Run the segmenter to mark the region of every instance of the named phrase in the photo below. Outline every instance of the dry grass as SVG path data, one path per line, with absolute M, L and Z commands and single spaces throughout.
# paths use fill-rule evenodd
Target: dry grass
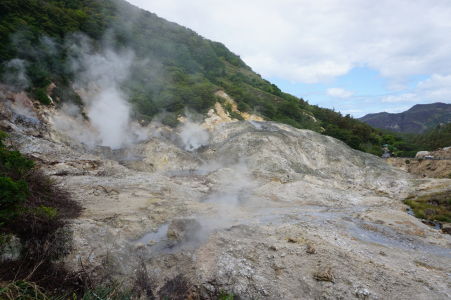
M 25 300 L 51 300 L 42 290 L 39 286 L 34 283 L 29 282 L 25 281 L 15 281 L 17 282 L 5 283 L 0 283 L 0 299 L 5 300 L 14 300 L 18 299 Z
M 313 278 L 318 281 L 335 282 L 335 277 L 330 267 L 318 271 L 313 274 Z

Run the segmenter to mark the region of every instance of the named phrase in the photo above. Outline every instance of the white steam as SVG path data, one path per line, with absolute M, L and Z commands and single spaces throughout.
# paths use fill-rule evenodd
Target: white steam
M 215 181 L 219 183 L 214 192 L 208 197 L 207 202 L 218 204 L 221 219 L 225 219 L 231 216 L 231 212 L 235 209 L 246 204 L 252 191 L 256 184 L 247 166 L 244 162 L 239 162 L 239 163 L 217 170 L 214 175 Z
M 123 99 L 119 91 L 114 87 L 112 87 L 101 91 L 97 94 L 90 98 L 91 102 L 87 108 L 87 114 L 94 128 L 98 131 L 100 138 L 100 144 L 103 146 L 108 146 L 114 149 L 120 148 L 127 141 L 127 137 L 130 133 L 128 130 L 128 126 L 130 121 L 129 116 L 130 109 L 127 103 Z
M 38 118 L 34 110 L 33 109 L 33 104 L 31 100 L 30 100 L 25 92 L 21 92 L 14 95 L 14 101 L 10 105 L 13 112 L 19 115 L 20 115 L 36 120 L 36 122 L 38 122 Z
M 145 140 L 148 136 L 148 131 L 136 123 L 132 122 L 130 116 L 131 108 L 125 95 L 121 90 L 121 86 L 130 74 L 130 69 L 134 59 L 134 54 L 130 51 L 117 52 L 105 46 L 106 50 L 99 52 L 94 51 L 87 38 L 79 35 L 73 38 L 71 45 L 74 55 L 72 59 L 72 67 L 76 75 L 74 87 L 82 99 L 84 106 L 83 110 L 89 120 L 85 119 L 77 106 L 65 104 L 55 117 L 54 121 L 55 127 L 71 138 L 89 147 L 94 147 L 99 145 L 117 149 L 124 147 L 133 143 Z
M 53 121 L 54 125 L 58 130 L 62 132 L 71 139 L 79 142 L 85 145 L 90 148 L 92 148 L 100 144 L 99 136 L 95 128 L 86 120 L 85 121 L 83 117 L 79 107 L 73 104 L 69 104 L 65 103 L 61 108 L 53 117 Z
M 86 52 L 78 59 L 73 63 L 82 70 L 78 75 L 79 80 L 77 81 L 76 86 L 81 92 L 81 96 L 86 108 L 87 115 L 93 127 L 99 135 L 99 144 L 116 149 L 121 147 L 128 142 L 130 133 L 129 127 L 130 123 L 130 107 L 125 97 L 121 91 L 120 86 L 129 74 L 129 70 L 133 60 L 133 55 L 131 52 L 119 53 L 109 50 L 102 53 L 91 54 Z
M 28 77 L 26 73 L 27 62 L 24 60 L 16 58 L 9 61 L 4 64 L 5 70 L 1 78 L 3 82 L 10 86 L 15 88 L 20 91 L 25 89 L 30 86 L 30 82 Z
M 207 145 L 209 141 L 209 135 L 206 129 L 199 124 L 193 122 L 188 119 L 182 126 L 180 132 L 180 137 L 183 144 L 183 148 L 188 151 L 192 151 L 196 150 L 201 147 Z

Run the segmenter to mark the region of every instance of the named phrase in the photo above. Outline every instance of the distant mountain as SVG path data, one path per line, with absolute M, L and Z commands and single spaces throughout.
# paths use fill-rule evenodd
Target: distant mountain
M 364 115 L 360 120 L 376 128 L 384 129 L 402 133 L 421 133 L 433 128 L 440 124 L 451 123 L 451 104 L 441 103 L 434 103 L 430 104 L 419 104 L 402 113 L 390 113 L 384 112 Z

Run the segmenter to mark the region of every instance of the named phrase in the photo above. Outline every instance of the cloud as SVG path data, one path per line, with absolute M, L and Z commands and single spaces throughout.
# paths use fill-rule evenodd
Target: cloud
M 361 114 L 365 112 L 359 109 L 346 109 L 344 110 L 339 111 L 343 114 L 352 114 L 350 115 Z
M 381 99 L 382 102 L 417 102 L 418 96 L 417 94 L 411 93 L 403 93 L 405 94 L 395 95 L 390 95 L 386 96 Z
M 345 74 L 355 67 L 365 66 L 379 71 L 382 76 L 395 80 L 402 80 L 410 75 L 438 73 L 446 76 L 451 68 L 451 40 L 448 35 L 451 25 L 451 3 L 447 0 L 397 0 L 364 1 L 358 0 L 289 0 L 267 1 L 256 0 L 240 1 L 195 0 L 191 1 L 173 0 L 131 0 L 131 2 L 163 17 L 191 28 L 208 38 L 223 42 L 236 53 L 240 54 L 252 68 L 266 77 L 277 77 L 288 80 L 307 83 L 323 82 Z
M 327 89 L 327 94 L 330 96 L 338 98 L 347 98 L 351 97 L 354 93 L 350 91 L 340 88 L 331 88 Z
M 433 74 L 428 78 L 418 83 L 412 92 L 407 93 L 403 93 L 396 95 L 392 95 L 381 98 L 382 102 L 402 102 L 421 103 L 425 103 L 442 102 L 451 103 L 451 75 L 445 75 Z

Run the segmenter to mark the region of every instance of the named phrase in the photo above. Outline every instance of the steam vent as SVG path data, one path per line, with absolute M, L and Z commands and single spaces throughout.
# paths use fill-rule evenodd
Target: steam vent
M 73 126 L 61 126 L 62 122 L 73 125 L 80 121 L 58 110 L 28 106 L 28 110 L 22 110 L 30 100 L 23 95 L 3 90 L 4 96 L 1 103 L 1 114 L 8 117 L 1 124 L 10 128 L 9 137 L 19 151 L 36 160 L 44 171 L 70 192 L 83 209 L 81 215 L 67 225 L 73 233 L 73 248 L 64 259 L 65 265 L 72 270 L 88 272 L 97 281 L 107 275 L 112 279 L 123 281 L 125 286 L 134 286 L 137 274 L 144 268 L 155 292 L 173 280 L 180 280 L 200 297 L 213 298 L 224 290 L 247 299 L 300 299 L 325 297 L 362 298 L 366 297 L 412 299 L 444 298 L 449 293 L 447 274 L 450 264 L 449 237 L 408 214 L 401 200 L 410 195 L 443 191 L 449 185 L 450 179 L 419 179 L 386 164 L 380 158 L 352 149 L 340 141 L 308 130 L 301 130 L 279 123 L 259 121 L 219 121 L 212 125 L 211 119 L 220 120 L 219 116 L 211 114 L 200 124 L 186 119 L 175 130 L 157 123 L 141 128 L 143 140 L 125 143 L 120 149 L 85 144 L 71 138 Z M 82 121 L 76 126 L 87 126 Z
M 297 1 L 67 0 L 0 0 L 0 300 L 353 300 L 451 300 L 451 0 L 392 1 Z

